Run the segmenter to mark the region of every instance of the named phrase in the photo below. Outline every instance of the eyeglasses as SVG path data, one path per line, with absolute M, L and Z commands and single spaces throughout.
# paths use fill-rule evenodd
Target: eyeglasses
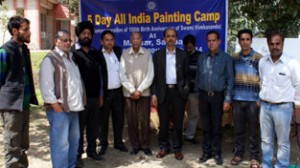
M 60 38 L 58 39 L 66 43 L 67 42 L 73 43 L 72 42 L 72 40 L 70 39 L 62 39 Z

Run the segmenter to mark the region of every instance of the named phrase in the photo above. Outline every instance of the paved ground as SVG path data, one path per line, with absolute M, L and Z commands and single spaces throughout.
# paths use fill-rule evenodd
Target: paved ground
M 184 142 L 183 153 L 185 158 L 181 161 L 177 161 L 172 154 L 169 155 L 162 159 L 157 159 L 154 154 L 159 151 L 157 143 L 157 134 L 153 133 L 151 138 L 152 148 L 154 155 L 150 157 L 146 156 L 141 152 L 134 156 L 127 153 L 122 153 L 114 149 L 111 142 L 103 161 L 95 161 L 87 158 L 83 155 L 86 168 L 94 168 L 98 167 L 105 168 L 126 168 L 124 167 L 133 168 L 194 168 L 217 167 L 235 167 L 230 165 L 230 159 L 232 158 L 233 140 L 233 128 L 224 127 L 223 152 L 224 162 L 223 166 L 217 166 L 212 159 L 203 164 L 199 164 L 197 161 L 201 153 L 201 145 L 193 145 L 187 142 Z M 44 112 L 39 112 L 31 115 L 30 136 L 31 142 L 31 146 L 28 152 L 30 164 L 30 168 L 50 168 L 51 166 L 49 151 L 48 130 L 48 124 Z M 291 137 L 292 146 L 291 159 L 291 163 L 296 163 L 296 155 L 300 153 L 296 145 L 296 139 Z M 249 167 L 248 154 L 246 154 L 245 159 L 238 167 Z M 124 140 L 127 146 L 130 147 L 127 135 L 127 127 L 124 128 Z M 201 142 L 202 138 L 202 134 L 201 130 L 197 130 L 197 139 Z M 0 150 L 3 151 L 3 146 L 2 133 L 0 136 Z M 3 167 L 3 153 L 0 153 L 0 167 Z M 112 139 L 112 135 L 110 133 L 110 140 Z M 1 128 L 0 132 L 2 132 Z

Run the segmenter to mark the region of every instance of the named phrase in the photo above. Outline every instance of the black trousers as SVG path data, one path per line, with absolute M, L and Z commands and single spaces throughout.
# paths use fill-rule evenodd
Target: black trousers
M 100 111 L 99 102 L 99 98 L 88 98 L 87 100 L 87 104 L 84 111 L 79 112 L 79 117 L 80 135 L 80 139 L 79 143 L 78 154 L 80 155 L 85 152 L 84 151 L 83 147 L 84 141 L 84 130 L 86 130 L 87 149 L 86 150 L 87 153 L 91 153 L 96 152 L 96 140 L 98 135 L 99 129 L 99 115 Z
M 208 154 L 221 155 L 222 153 L 222 122 L 223 108 L 224 96 L 224 92 L 214 92 L 214 94 L 213 95 L 203 91 L 200 91 L 199 96 L 199 110 L 201 122 L 202 124 L 204 137 L 202 146 L 203 152 L 204 154 Z
M 112 119 L 114 138 L 114 146 L 118 146 L 123 145 L 122 138 L 122 134 L 124 123 L 124 116 L 123 101 L 123 97 L 122 90 L 120 87 L 119 89 L 115 89 L 110 91 L 108 91 L 108 93 L 105 97 L 103 106 L 100 111 L 100 136 L 99 134 L 100 140 L 100 145 L 103 146 L 108 146 L 108 138 L 109 118 L 111 112 Z
M 186 99 L 183 98 L 177 88 L 169 88 L 166 90 L 166 94 L 163 103 L 158 105 L 159 125 L 159 135 L 158 139 L 160 147 L 160 149 L 169 150 L 170 150 L 169 135 L 169 126 L 170 120 L 173 124 L 172 145 L 173 152 L 181 151 L 182 145 L 182 138 L 183 120 L 185 107 Z
M 249 145 L 250 159 L 254 159 L 258 160 L 260 157 L 260 148 L 259 127 L 259 107 L 258 107 L 256 102 L 252 101 L 234 101 L 233 104 L 233 115 L 234 123 L 235 145 L 235 156 L 238 156 L 243 157 L 245 145 L 245 141 L 246 127 L 247 127 L 249 141 Z

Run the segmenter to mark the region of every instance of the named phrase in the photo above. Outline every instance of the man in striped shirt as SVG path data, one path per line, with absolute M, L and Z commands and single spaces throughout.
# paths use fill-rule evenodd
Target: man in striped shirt
M 259 151 L 258 123 L 259 109 L 258 96 L 260 88 L 259 82 L 258 63 L 262 55 L 258 53 L 251 48 L 252 40 L 253 35 L 251 30 L 247 29 L 243 29 L 238 32 L 238 37 L 241 51 L 233 55 L 233 62 L 235 74 L 234 90 L 233 101 L 233 109 L 234 127 L 235 141 L 234 156 L 231 161 L 231 165 L 238 165 L 242 161 L 244 152 L 245 140 L 246 125 L 248 125 L 249 150 L 250 152 L 251 167 L 256 165 L 258 167 Z

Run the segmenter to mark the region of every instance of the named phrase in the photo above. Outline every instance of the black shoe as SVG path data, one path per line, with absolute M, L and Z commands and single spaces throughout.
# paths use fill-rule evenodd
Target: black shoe
M 196 145 L 196 144 L 200 143 L 194 138 L 190 139 L 186 138 L 184 140 Z
M 152 155 L 152 151 L 148 148 L 147 149 L 143 149 L 145 155 L 151 156 Z
M 107 147 L 108 146 L 101 146 L 99 153 L 100 155 L 104 155 L 106 153 Z
M 75 168 L 83 168 L 84 167 L 84 163 L 81 157 L 82 156 L 78 156 L 76 162 L 76 164 Z
M 128 152 L 128 149 L 124 146 L 126 145 L 121 145 L 117 146 L 114 146 L 114 148 L 122 152 Z
M 103 159 L 101 155 L 102 154 L 98 154 L 95 152 L 91 153 L 87 153 L 87 157 L 92 158 L 94 160 L 102 160 Z
M 205 162 L 212 157 L 211 154 L 205 154 L 207 153 L 203 154 L 201 158 L 199 158 L 199 161 L 200 163 Z
M 223 160 L 221 156 L 222 155 L 216 155 L 215 154 L 214 159 L 217 165 L 222 165 L 223 164 Z
M 139 150 L 140 149 L 133 148 L 130 152 L 131 155 L 135 155 L 138 154 Z

